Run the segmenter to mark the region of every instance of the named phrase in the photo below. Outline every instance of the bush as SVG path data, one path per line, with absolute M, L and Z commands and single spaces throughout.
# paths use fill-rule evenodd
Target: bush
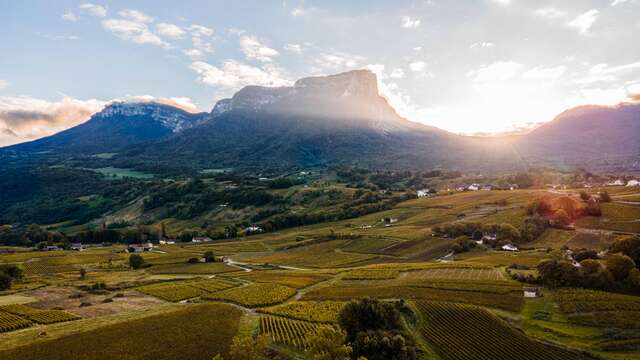
M 200 260 L 198 258 L 194 257 L 188 259 L 188 263 L 192 264 L 196 264 L 200 262 Z
M 129 264 L 130 268 L 135 269 L 133 270 L 142 268 L 145 264 L 145 262 L 142 256 L 136 254 L 132 254 L 129 258 Z
M 612 201 L 612 200 L 610 196 L 606 190 L 599 194 L 600 198 L 600 202 L 604 202 L 607 203 Z

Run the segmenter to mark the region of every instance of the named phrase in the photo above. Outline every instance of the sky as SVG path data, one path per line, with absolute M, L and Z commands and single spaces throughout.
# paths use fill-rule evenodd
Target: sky
M 611 105 L 640 98 L 640 0 L 492 0 L 460 1 L 440 0 L 400 1 L 362 0 L 340 1 L 242 1 L 72 1 L 0 0 L 0 146 L 36 139 L 81 123 L 112 101 L 155 101 L 172 104 L 191 111 L 210 111 L 217 100 L 230 96 L 245 85 L 285 86 L 302 77 L 331 74 L 365 67 L 377 73 L 380 91 L 403 117 L 460 134 L 485 134 L 523 131 L 548 120 L 568 108 L 583 104 Z

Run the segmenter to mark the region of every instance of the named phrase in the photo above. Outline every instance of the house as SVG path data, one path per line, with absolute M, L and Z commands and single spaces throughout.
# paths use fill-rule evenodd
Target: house
M 494 189 L 493 185 L 489 184 L 485 184 L 487 185 L 482 186 L 481 190 L 486 191 L 490 191 Z
M 626 186 L 629 187 L 636 186 L 640 186 L 640 181 L 636 180 L 629 180 Z
M 263 231 L 263 230 L 260 226 L 256 225 L 252 225 L 244 229 L 244 232 L 248 234 L 258 233 L 262 233 Z
M 475 183 L 470 185 L 467 188 L 467 190 L 472 191 L 478 191 L 480 189 L 480 185 Z
M 453 262 L 454 251 L 449 253 L 436 260 L 438 262 L 442 262 L 446 263 Z
M 398 222 L 398 220 L 399 219 L 395 218 L 386 217 L 380 220 L 386 224 L 392 224 Z
M 482 238 L 483 241 L 495 241 L 497 238 L 496 234 L 484 234 Z
M 175 244 L 176 242 L 176 240 L 174 239 L 166 239 L 164 240 L 159 240 L 159 244 L 162 245 L 166 245 Z
M 62 248 L 56 245 L 52 245 L 48 246 L 45 246 L 43 249 L 43 251 L 59 251 L 63 250 Z
M 536 287 L 526 287 L 524 288 L 523 289 L 523 296 L 526 298 L 530 298 L 541 297 L 542 295 L 540 289 Z
M 79 243 L 72 243 L 70 246 L 70 250 L 78 251 L 82 251 L 86 249 L 86 248 L 83 244 Z
M 625 185 L 623 181 L 624 180 L 619 179 L 615 179 L 617 180 L 609 182 L 605 185 L 610 186 L 621 186 Z
M 425 197 L 429 197 L 434 195 L 434 193 L 432 193 L 430 189 L 423 189 L 417 191 L 417 197 L 420 198 Z
M 129 253 L 133 253 L 146 252 L 150 251 L 154 248 L 152 243 L 143 243 L 141 244 L 133 244 L 129 245 L 128 250 Z
M 515 252 L 520 250 L 514 245 L 512 244 L 506 244 L 501 247 L 501 249 L 504 251 L 510 251 Z
M 211 238 L 207 237 L 194 237 L 193 239 L 192 237 L 192 242 L 195 243 L 201 243 L 214 241 Z

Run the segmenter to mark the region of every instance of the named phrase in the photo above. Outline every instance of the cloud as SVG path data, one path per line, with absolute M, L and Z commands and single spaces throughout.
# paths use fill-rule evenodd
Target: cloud
M 198 106 L 194 104 L 192 99 L 188 97 L 157 97 L 150 95 L 138 95 L 127 97 L 126 102 L 153 102 L 168 105 L 179 108 L 188 112 L 194 113 L 199 112 Z
M 405 77 L 405 73 L 403 69 L 401 68 L 394 68 L 390 75 L 388 76 L 391 78 L 403 78 Z
M 193 60 L 201 60 L 204 56 L 205 55 L 203 51 L 199 50 L 200 49 L 190 48 L 192 49 L 187 49 L 183 50 L 183 54 L 184 54 Z
M 598 15 L 599 15 L 599 11 L 595 9 L 591 9 L 579 15 L 571 21 L 565 26 L 577 29 L 581 34 L 585 34 L 591 27 L 597 19 Z
M 154 21 L 155 20 L 151 17 L 140 11 L 136 10 L 128 9 L 126 9 L 119 12 L 119 15 L 122 17 L 138 23 L 150 23 Z
M 524 65 L 514 61 L 498 61 L 487 66 L 483 66 L 476 70 L 471 71 L 467 74 L 469 77 L 473 77 L 474 81 L 479 82 L 499 82 L 511 79 L 521 72 L 524 67 Z
M 190 31 L 193 36 L 204 37 L 212 36 L 214 32 L 213 29 L 207 27 L 202 25 L 196 24 L 192 24 L 189 28 Z
M 47 39 L 56 41 L 59 40 L 79 40 L 80 38 L 79 36 L 73 35 L 53 35 L 49 34 L 37 33 L 39 35 Z
M 490 42 L 481 42 L 479 43 L 475 43 L 469 46 L 470 49 L 479 48 L 491 48 L 496 46 L 494 43 Z
M 284 49 L 291 52 L 298 54 L 301 54 L 302 52 L 302 46 L 299 44 L 293 44 L 287 43 L 289 44 L 285 44 Z
M 304 9 L 300 8 L 295 8 L 290 12 L 291 16 L 293 16 L 295 17 L 304 15 L 307 12 Z
M 636 83 L 630 85 L 626 87 L 626 93 L 628 98 L 634 101 L 640 101 L 640 83 Z
M 421 25 L 421 21 L 420 19 L 416 19 L 409 16 L 403 16 L 401 20 L 402 22 L 402 27 L 405 28 L 416 28 L 420 26 Z
M 169 48 L 170 44 L 161 39 L 160 37 L 150 31 L 147 25 L 143 22 L 138 22 L 130 20 L 120 19 L 107 19 L 102 21 L 103 28 L 111 32 L 116 36 L 122 39 L 130 41 L 139 44 L 150 44 L 162 47 L 163 48 Z
M 79 6 L 80 9 L 85 11 L 94 16 L 101 17 L 106 17 L 108 12 L 106 8 L 100 5 L 98 5 L 90 3 L 84 3 L 80 5 Z
M 534 11 L 533 12 L 534 15 L 540 17 L 547 19 L 555 19 L 563 17 L 567 14 L 566 13 L 557 9 L 552 7 L 547 7 L 549 8 L 541 8 Z
M 491 0 L 495 3 L 502 5 L 509 5 L 511 2 L 511 0 Z
M 563 66 L 551 67 L 547 68 L 541 67 L 536 67 L 525 72 L 524 71 L 523 78 L 531 80 L 554 80 L 560 78 L 566 71 L 568 67 L 561 65 Z
M 271 62 L 273 57 L 277 56 L 279 54 L 275 49 L 270 48 L 263 44 L 254 36 L 242 36 L 240 39 L 240 46 L 241 50 L 247 58 L 251 59 L 255 59 L 262 62 Z
M 340 52 L 333 53 L 322 53 L 314 60 L 315 64 L 321 68 L 330 70 L 335 71 L 346 69 L 353 68 L 357 66 L 365 60 L 365 58 L 361 56 Z
M 69 97 L 65 97 L 59 101 L 55 102 L 24 96 L 20 97 L 0 97 L 0 129 L 3 135 L 0 139 L 0 146 L 38 138 L 56 133 L 87 120 L 93 114 L 99 111 L 105 106 L 106 102 L 94 99 L 86 100 L 80 100 Z
M 234 90 L 247 85 L 276 86 L 290 86 L 292 82 L 284 76 L 284 71 L 277 67 L 272 65 L 266 65 L 262 68 L 249 65 L 235 60 L 230 59 L 224 61 L 221 66 L 215 66 L 205 62 L 199 61 L 193 62 L 190 67 L 194 71 L 198 74 L 198 81 L 208 85 L 221 87 Z
M 67 21 L 73 22 L 77 21 L 78 18 L 77 17 L 71 10 L 67 10 L 62 16 L 61 14 L 61 19 Z
M 0 90 L 1 90 L 8 87 L 9 86 L 9 82 L 5 80 L 0 79 Z
M 159 35 L 174 39 L 178 39 L 183 38 L 186 32 L 180 27 L 176 25 L 168 23 L 157 23 L 156 26 L 156 31 Z
M 616 6 L 620 4 L 626 3 L 629 0 L 613 0 L 611 4 L 611 6 Z
M 409 69 L 414 72 L 419 72 L 424 71 L 425 67 L 426 67 L 426 63 L 422 61 L 417 61 L 415 62 L 411 62 L 409 65 Z

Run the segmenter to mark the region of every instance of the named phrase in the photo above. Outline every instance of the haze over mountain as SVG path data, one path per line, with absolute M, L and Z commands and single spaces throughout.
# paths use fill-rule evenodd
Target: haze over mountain
M 401 118 L 379 93 L 376 75 L 368 70 L 355 70 L 335 75 L 304 78 L 287 87 L 246 86 L 231 98 L 220 100 L 210 113 L 192 114 L 170 106 L 153 103 L 113 103 L 83 124 L 46 138 L 5 148 L 3 152 L 40 152 L 93 154 L 110 152 L 119 153 L 112 161 L 136 165 L 150 161 L 167 166 L 178 165 L 201 169 L 226 167 L 255 169 L 320 166 L 344 164 L 378 168 L 405 169 L 442 167 L 469 170 L 488 170 L 503 171 L 520 170 L 530 165 L 593 166 L 635 167 L 633 160 L 640 152 L 640 146 L 636 138 L 640 132 L 640 104 L 625 104 L 615 107 L 585 106 L 565 111 L 552 121 L 523 136 L 486 138 L 461 136 Z

